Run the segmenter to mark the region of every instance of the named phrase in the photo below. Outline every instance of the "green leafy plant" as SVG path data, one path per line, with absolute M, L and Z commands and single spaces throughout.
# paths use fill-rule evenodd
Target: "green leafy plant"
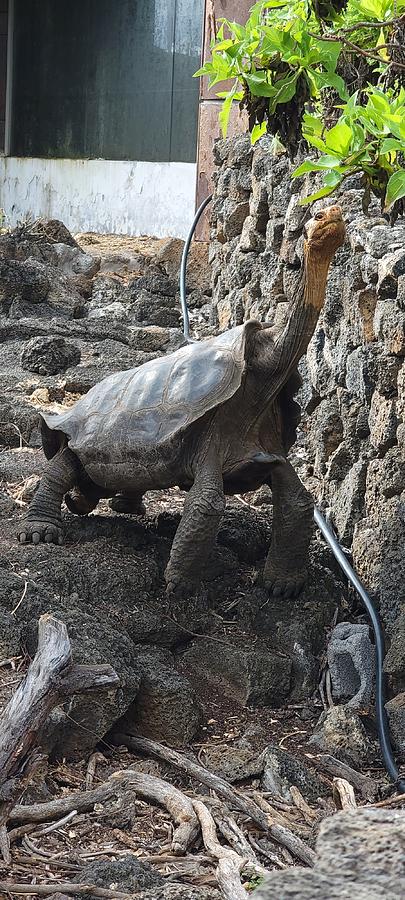
M 367 101 L 364 105 L 359 103 L 357 91 L 342 108 L 342 113 L 337 123 L 329 129 L 324 129 L 321 118 L 308 114 L 303 115 L 303 135 L 308 143 L 321 152 L 318 160 L 307 160 L 294 171 L 294 178 L 309 172 L 323 172 L 323 188 L 306 198 L 305 202 L 311 202 L 333 192 L 347 176 L 361 173 L 365 189 L 364 208 L 366 208 L 372 192 L 382 200 L 384 211 L 388 211 L 394 204 L 405 196 L 405 169 L 402 165 L 405 155 L 405 89 L 401 88 L 397 96 L 391 96 L 391 90 L 386 93 L 375 87 L 369 87 L 365 92 Z
M 249 894 L 253 892 L 260 886 L 264 883 L 264 877 L 260 875 L 251 875 L 248 881 L 244 883 L 244 887 Z
M 310 172 L 323 172 L 323 186 L 307 202 L 332 193 L 348 175 L 360 173 L 365 191 L 365 209 L 372 193 L 379 197 L 384 211 L 402 212 L 401 202 L 405 195 L 405 60 L 405 0 L 329 0 L 262 0 L 254 4 L 245 25 L 223 19 L 211 49 L 211 58 L 195 75 L 208 77 L 210 88 L 224 87 L 216 93 L 223 101 L 220 117 L 222 132 L 226 136 L 232 104 L 236 101 L 247 113 L 252 144 L 267 132 L 277 137 L 293 160 L 299 150 L 311 149 L 320 153 L 319 160 L 308 159 L 294 172 L 295 176 Z

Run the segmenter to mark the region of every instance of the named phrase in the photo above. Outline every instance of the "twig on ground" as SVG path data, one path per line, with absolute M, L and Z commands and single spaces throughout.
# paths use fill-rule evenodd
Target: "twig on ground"
M 365 800 L 371 800 L 376 796 L 378 788 L 377 784 L 373 779 L 358 772 L 350 766 L 328 754 L 324 754 L 318 757 L 314 757 L 312 761 L 315 767 L 319 770 L 331 776 L 344 778 L 349 781 Z
M 14 608 L 11 612 L 11 615 L 15 615 L 15 614 L 21 605 L 26 595 L 28 587 L 28 581 L 25 581 L 23 592 L 21 597 Z
M 71 895 L 86 895 L 90 894 L 102 900 L 132 900 L 133 895 L 115 890 L 101 888 L 95 885 L 90 884 L 70 883 L 34 884 L 21 884 L 9 882 L 0 882 L 0 891 L 11 894 L 27 894 L 43 896 L 49 896 L 56 893 Z
M 86 790 L 90 790 L 92 788 L 96 769 L 98 761 L 105 761 L 105 758 L 102 753 L 98 752 L 94 752 L 90 757 L 88 763 L 86 773 L 86 777 L 85 784 Z
M 318 815 L 316 811 L 310 807 L 304 798 L 299 790 L 295 785 L 290 785 L 290 791 L 291 797 L 297 809 L 299 809 L 306 823 L 312 826 Z
M 286 865 L 275 854 L 264 848 L 254 839 L 251 833 L 249 833 L 249 840 L 253 848 L 272 863 L 282 869 L 286 869 Z
M 392 806 L 403 803 L 405 803 L 405 794 L 398 794 L 375 803 L 369 805 L 376 808 L 382 808 Z
M 337 809 L 346 810 L 355 809 L 357 806 L 353 787 L 346 779 L 335 777 L 333 780 L 333 799 Z

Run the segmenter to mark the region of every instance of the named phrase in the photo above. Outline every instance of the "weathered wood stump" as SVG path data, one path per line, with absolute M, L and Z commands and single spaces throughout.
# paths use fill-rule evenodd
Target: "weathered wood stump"
M 38 629 L 38 649 L 24 678 L 5 709 L 0 721 L 0 850 L 6 863 L 10 863 L 9 846 L 6 831 L 6 824 L 10 811 L 17 801 L 42 757 L 37 750 L 38 734 L 52 709 L 73 694 L 87 691 L 104 690 L 115 686 L 120 682 L 117 675 L 110 665 L 87 666 L 73 665 L 70 641 L 65 624 L 47 614 L 40 617 Z

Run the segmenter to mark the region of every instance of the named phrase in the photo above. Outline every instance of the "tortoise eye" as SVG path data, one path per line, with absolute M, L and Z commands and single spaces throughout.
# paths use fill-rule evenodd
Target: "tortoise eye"
M 323 212 L 318 212 L 314 215 L 314 219 L 319 220 L 323 219 L 324 215 Z

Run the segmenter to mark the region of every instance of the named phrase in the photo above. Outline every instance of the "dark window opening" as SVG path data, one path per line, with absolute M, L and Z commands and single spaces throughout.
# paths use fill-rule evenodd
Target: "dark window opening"
M 195 162 L 196 156 L 199 79 L 192 79 L 193 72 L 199 67 L 202 36 L 203 0 L 53 0 L 15 0 L 12 154 L 18 156 L 118 159 Z

